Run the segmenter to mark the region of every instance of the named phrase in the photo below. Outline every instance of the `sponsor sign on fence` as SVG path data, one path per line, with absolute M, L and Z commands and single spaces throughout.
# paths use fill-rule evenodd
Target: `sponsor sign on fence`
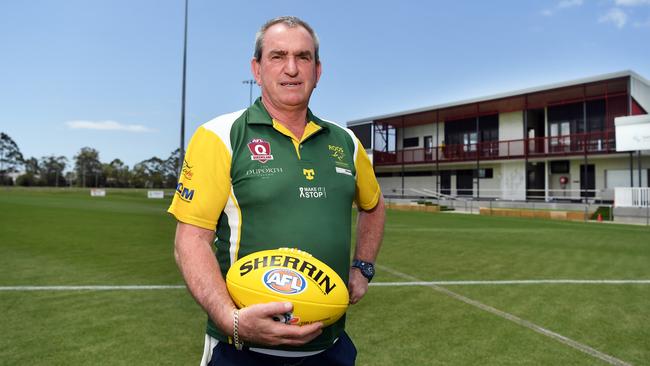
M 102 189 L 94 188 L 90 190 L 90 195 L 93 197 L 104 197 L 106 196 L 106 192 L 105 189 Z
M 163 199 L 164 197 L 164 191 L 160 190 L 149 190 L 147 193 L 147 197 L 150 199 Z

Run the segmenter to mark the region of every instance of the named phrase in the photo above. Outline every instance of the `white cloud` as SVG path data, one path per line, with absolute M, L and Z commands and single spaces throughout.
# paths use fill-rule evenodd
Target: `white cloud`
M 616 8 L 612 8 L 604 15 L 599 18 L 599 23 L 611 23 L 620 29 L 624 27 L 627 22 L 627 14 L 620 9 Z
M 156 131 L 143 125 L 131 124 L 124 124 L 119 122 L 107 120 L 108 121 L 97 121 L 77 120 L 64 122 L 71 129 L 88 129 L 92 130 L 113 131 L 123 131 L 139 133 L 147 132 L 151 132 Z
M 567 8 L 571 7 L 580 6 L 583 4 L 583 0 L 563 0 L 559 2 L 557 6 L 559 8 Z
M 582 6 L 584 2 L 584 0 L 561 0 L 551 9 L 546 9 L 540 12 L 544 16 L 550 16 L 554 15 L 556 11 L 559 11 L 568 8 Z
M 615 0 L 615 4 L 618 6 L 635 6 L 646 5 L 650 5 L 650 0 Z

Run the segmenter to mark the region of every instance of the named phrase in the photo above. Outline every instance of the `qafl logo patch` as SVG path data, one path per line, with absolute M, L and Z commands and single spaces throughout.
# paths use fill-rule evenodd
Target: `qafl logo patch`
M 248 147 L 251 153 L 251 160 L 258 161 L 261 163 L 265 163 L 270 160 L 273 160 L 273 156 L 271 153 L 270 143 L 262 139 L 254 139 L 248 143 Z
M 191 180 L 194 174 L 192 171 L 193 166 L 190 166 L 187 160 L 184 160 L 184 162 L 182 168 L 182 173 L 186 180 Z
M 304 277 L 298 272 L 290 269 L 282 268 L 272 269 L 266 272 L 263 277 L 263 281 L 266 287 L 273 291 L 281 294 L 292 295 L 301 293 L 306 289 L 307 283 Z

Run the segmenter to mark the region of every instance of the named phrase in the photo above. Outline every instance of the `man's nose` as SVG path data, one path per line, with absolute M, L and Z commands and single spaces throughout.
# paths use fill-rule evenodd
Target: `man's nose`
M 287 62 L 285 66 L 285 73 L 290 76 L 296 76 L 298 72 L 298 69 L 295 57 L 287 57 Z

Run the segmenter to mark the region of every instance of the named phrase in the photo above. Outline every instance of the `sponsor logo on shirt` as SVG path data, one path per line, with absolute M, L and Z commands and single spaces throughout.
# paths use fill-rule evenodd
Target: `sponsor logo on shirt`
M 333 160 L 336 166 L 343 168 L 351 173 L 350 166 L 345 160 L 346 155 L 345 151 L 342 147 L 333 145 L 328 145 L 328 149 L 330 153 L 330 156 Z M 337 172 L 342 173 L 339 172 L 337 167 Z M 347 174 L 346 172 L 341 174 Z
M 189 165 L 188 161 L 186 160 L 184 160 L 182 169 L 182 173 L 185 179 L 190 180 L 192 179 L 193 175 L 192 169 L 193 167 Z
M 336 166 L 338 167 L 335 167 L 336 172 L 340 174 L 344 174 L 347 175 L 352 176 L 352 171 L 349 169 L 343 168 Z
M 339 146 L 329 145 L 328 146 L 330 153 L 331 151 L 331 156 L 341 161 L 345 158 L 345 153 L 343 148 Z
M 273 156 L 271 153 L 270 143 L 262 139 L 257 138 L 252 140 L 248 143 L 248 147 L 251 153 L 251 160 L 258 161 L 261 163 L 265 163 L 270 160 L 273 160 Z
M 299 197 L 305 199 L 320 199 L 327 198 L 326 190 L 325 187 L 298 187 L 299 193 Z
M 262 167 L 264 168 L 249 169 L 245 172 L 246 176 L 250 176 L 266 178 L 279 174 L 283 173 L 283 169 L 282 168 L 270 167 Z
M 315 170 L 313 169 L 303 169 L 303 174 L 307 180 L 313 180 L 315 175 Z
M 195 193 L 195 191 L 196 190 L 187 188 L 183 185 L 184 184 L 179 182 L 177 185 L 176 190 L 176 195 L 182 200 L 187 202 L 191 202 Z

